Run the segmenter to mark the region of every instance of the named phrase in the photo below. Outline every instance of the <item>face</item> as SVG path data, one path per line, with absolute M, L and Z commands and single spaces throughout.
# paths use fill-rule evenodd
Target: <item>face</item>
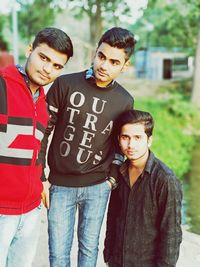
M 96 52 L 94 60 L 93 65 L 94 74 L 96 79 L 96 84 L 100 87 L 105 87 L 115 79 L 118 77 L 121 72 L 126 70 L 127 66 L 129 65 L 129 61 L 126 61 L 126 56 L 124 50 L 125 49 L 121 49 L 114 47 L 113 47 L 106 43 L 102 43 L 98 48 Z
M 148 157 L 148 150 L 150 146 L 152 141 L 152 137 L 148 137 L 145 132 L 144 125 L 140 123 L 136 123 L 134 124 L 125 124 L 122 128 L 121 133 L 119 137 L 119 144 L 124 155 L 130 160 L 137 160 Z
M 30 80 L 30 88 L 32 89 L 36 88 L 36 90 L 39 86 L 43 86 L 48 84 L 54 81 L 59 75 L 64 66 L 68 59 L 67 55 L 61 53 L 51 48 L 46 44 L 42 43 L 34 49 L 30 46 L 28 52 L 28 57 L 25 68 L 28 76 Z

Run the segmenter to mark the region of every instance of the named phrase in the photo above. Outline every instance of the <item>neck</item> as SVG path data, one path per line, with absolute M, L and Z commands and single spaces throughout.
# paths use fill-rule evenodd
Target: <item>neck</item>
M 31 81 L 29 87 L 32 94 L 33 96 L 39 88 L 39 86 L 31 83 Z
M 110 82 L 103 82 L 99 80 L 96 80 L 96 85 L 99 87 L 104 88 L 108 86 L 108 85 L 112 83 Z
M 141 157 L 137 159 L 129 160 L 129 168 L 140 169 L 144 169 L 145 166 L 149 155 L 149 150 L 147 150 Z
M 144 169 L 148 158 L 149 152 L 148 150 L 143 156 L 136 160 L 130 160 L 129 163 L 129 169 L 128 167 L 129 177 L 130 187 L 132 187 L 135 183 L 139 177 L 142 173 Z

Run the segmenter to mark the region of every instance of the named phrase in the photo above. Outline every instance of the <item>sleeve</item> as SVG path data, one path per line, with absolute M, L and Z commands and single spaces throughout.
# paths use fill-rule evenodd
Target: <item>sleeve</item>
M 182 240 L 181 219 L 181 210 L 182 194 L 182 190 L 180 182 L 174 176 L 168 178 L 166 183 L 163 184 L 160 191 L 159 196 L 158 202 L 159 206 L 159 236 L 157 252 L 157 267 L 175 267 L 179 254 L 180 244 Z
M 45 131 L 44 136 L 41 143 L 41 147 L 39 155 L 39 162 L 42 163 L 43 170 L 41 179 L 42 181 L 46 181 L 47 180 L 45 175 L 46 161 L 47 150 L 49 141 L 49 137 L 52 132 L 53 131 L 57 121 L 58 115 L 62 105 L 62 100 L 63 98 L 62 91 L 59 85 L 59 79 L 57 79 L 52 85 L 49 90 L 46 97 L 49 114 L 50 119 L 49 120 L 48 125 Z
M 104 244 L 104 249 L 103 253 L 104 257 L 104 261 L 107 263 L 110 259 L 112 255 L 112 248 L 114 247 L 115 239 L 116 220 L 117 216 L 118 204 L 118 187 L 116 190 L 112 191 L 109 203 L 107 215 L 107 221 L 106 234 Z
M 119 168 L 122 164 L 124 161 L 124 157 L 123 153 L 122 153 L 118 143 L 118 139 L 117 134 L 115 129 L 114 128 L 113 137 L 114 141 L 114 145 L 115 151 L 113 160 L 110 167 L 109 177 L 111 177 L 115 179 L 117 185 L 119 173 Z M 127 105 L 125 109 L 125 110 L 129 110 L 133 109 L 134 105 L 134 100 L 131 96 L 130 100 Z M 118 126 L 116 125 L 113 127 L 115 128 Z

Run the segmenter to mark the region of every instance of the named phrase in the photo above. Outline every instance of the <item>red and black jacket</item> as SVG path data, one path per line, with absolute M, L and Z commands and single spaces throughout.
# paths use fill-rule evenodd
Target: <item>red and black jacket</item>
M 15 215 L 22 214 L 32 210 L 40 204 L 41 200 L 42 184 L 40 179 L 41 175 L 41 166 L 38 162 L 38 156 L 40 149 L 40 143 L 47 125 L 48 119 L 48 113 L 46 109 L 45 95 L 43 88 L 40 88 L 40 94 L 36 103 L 33 102 L 32 96 L 22 76 L 14 65 L 12 65 L 0 71 L 0 214 Z

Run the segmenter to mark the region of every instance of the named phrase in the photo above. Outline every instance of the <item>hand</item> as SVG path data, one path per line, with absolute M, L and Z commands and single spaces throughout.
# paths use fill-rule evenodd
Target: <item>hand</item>
M 42 201 L 44 206 L 45 206 L 48 210 L 50 206 L 49 195 L 49 191 L 50 183 L 48 181 L 44 181 L 46 182 L 43 182 L 43 192 L 41 194 Z

